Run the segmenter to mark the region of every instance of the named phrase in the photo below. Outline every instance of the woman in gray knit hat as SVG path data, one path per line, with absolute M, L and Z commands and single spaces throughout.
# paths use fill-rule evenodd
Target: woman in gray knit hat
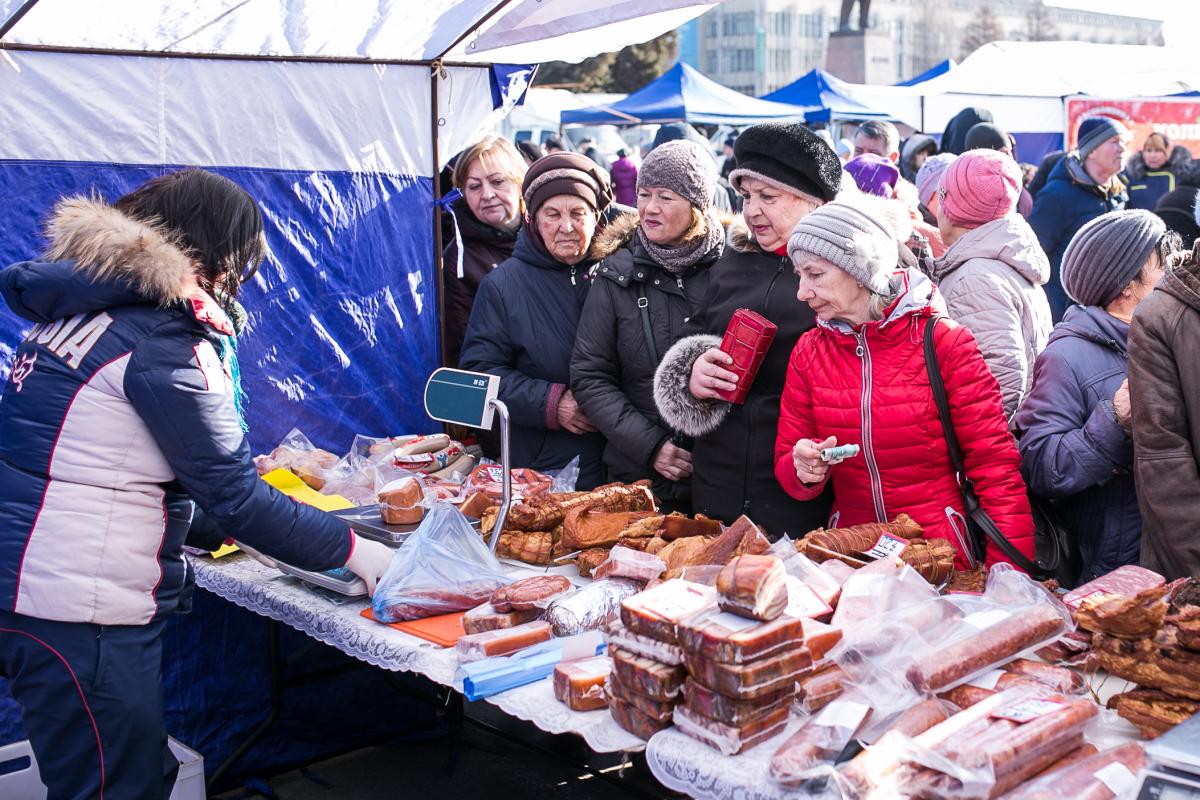
M 916 268 L 899 268 L 896 236 L 874 197 L 833 201 L 807 216 L 795 228 L 787 248 L 799 280 L 798 297 L 817 317 L 817 327 L 801 336 L 793 352 L 782 398 L 775 449 L 775 476 L 783 488 L 798 501 L 811 499 L 833 484 L 835 517 L 829 527 L 889 521 L 904 512 L 924 527 L 926 537 L 945 539 L 954 547 L 959 570 L 976 567 L 976 551 L 964 520 L 964 499 L 952 464 L 929 381 L 923 344 L 928 326 L 936 324 L 932 336 L 966 470 L 986 511 L 1016 548 L 1029 559 L 1033 551 L 1033 521 L 1019 469 L 1019 457 L 1001 409 L 999 388 L 969 330 L 941 317 L 946 309 L 935 285 Z M 858 445 L 859 454 L 839 461 L 826 460 L 821 451 L 840 445 Z M 984 560 L 988 563 L 1008 560 L 989 542 Z
M 1134 310 L 1150 293 L 1162 275 L 1165 260 L 1178 242 L 1178 235 L 1168 231 L 1160 218 L 1144 209 L 1107 213 L 1084 225 L 1068 244 L 1062 260 L 1062 284 L 1076 305 L 1069 306 L 1035 363 L 1033 388 L 1014 420 L 1025 473 L 1031 491 L 1054 500 L 1064 519 L 1076 535 L 1081 557 L 1081 583 L 1127 564 L 1138 564 L 1142 527 L 1133 472 L 1133 443 L 1131 434 L 1127 344 Z
M 571 390 L 584 412 L 606 439 L 604 458 L 607 480 L 633 481 L 650 477 L 656 495 L 669 510 L 690 510 L 689 483 L 692 467 L 688 443 L 676 438 L 660 418 L 653 400 L 652 383 L 659 358 L 678 338 L 686 320 L 695 312 L 708 286 L 708 270 L 722 254 L 726 231 L 711 207 L 716 180 L 715 161 L 703 146 L 686 139 L 662 143 L 644 158 L 637 180 L 637 216 L 628 216 L 598 236 L 591 255 L 604 260 L 596 267 L 594 285 L 583 311 L 571 361 Z

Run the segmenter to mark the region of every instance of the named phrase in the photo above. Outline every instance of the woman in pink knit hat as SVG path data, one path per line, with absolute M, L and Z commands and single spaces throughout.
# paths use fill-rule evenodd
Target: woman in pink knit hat
M 943 293 L 950 316 L 973 332 L 989 368 L 1000 384 L 1006 417 L 1011 420 L 1031 388 L 1035 358 L 1046 345 L 1052 326 L 1050 308 L 1042 286 L 1050 277 L 1050 264 L 1031 228 L 1015 210 L 1022 186 L 1021 170 L 1012 158 L 996 150 L 969 150 L 946 169 L 939 189 L 938 226 L 948 250 L 934 264 L 934 277 Z

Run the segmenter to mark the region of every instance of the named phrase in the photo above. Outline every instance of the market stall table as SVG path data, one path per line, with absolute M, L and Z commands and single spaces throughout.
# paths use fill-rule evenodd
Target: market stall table
M 417 673 L 442 686 L 458 690 L 454 677 L 459 662 L 455 651 L 363 618 L 360 613 L 370 604 L 366 599 L 353 599 L 337 604 L 305 587 L 302 583 L 241 554 L 217 559 L 204 556 L 188 556 L 195 572 L 196 584 L 238 606 L 291 627 L 364 662 L 386 670 Z M 504 712 L 552 734 L 573 733 L 582 737 L 593 751 L 600 753 L 641 750 L 646 744 L 617 726 L 607 711 L 575 712 L 553 698 L 552 681 L 548 678 L 486 698 Z M 511 566 L 514 577 L 526 577 L 544 570 Z

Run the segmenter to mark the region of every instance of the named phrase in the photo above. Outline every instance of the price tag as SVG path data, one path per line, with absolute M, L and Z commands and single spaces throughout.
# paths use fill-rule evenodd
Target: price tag
M 503 480 L 503 467 L 499 465 L 486 465 L 484 470 L 488 480 L 498 483 Z
M 1136 783 L 1136 776 L 1125 765 L 1118 762 L 1113 762 L 1094 772 L 1094 777 L 1101 782 L 1117 797 L 1123 797 Z
M 1003 609 L 992 609 L 992 610 L 976 612 L 969 615 L 963 618 L 962 623 L 980 630 L 990 627 L 1009 618 L 1010 613 Z
M 898 557 L 904 552 L 908 545 L 908 540 L 885 533 L 883 533 L 871 549 L 865 552 L 865 555 L 872 559 L 876 559 L 888 557 Z
M 686 615 L 716 603 L 716 592 L 714 588 L 679 580 L 671 580 L 635 597 L 639 602 L 626 601 L 648 613 L 673 622 Z
M 994 718 L 1007 719 L 1019 723 L 1024 723 L 1065 708 L 1064 704 L 1052 701 L 1037 699 L 1030 699 L 1002 709 L 992 712 L 990 716 Z
M 994 689 L 997 684 L 999 679 L 1005 674 L 1003 670 L 999 669 L 995 669 L 967 681 L 968 684 L 979 688 L 990 690 Z
M 710 618 L 712 622 L 730 632 L 738 632 L 760 624 L 758 620 L 750 619 L 728 612 L 721 611 L 715 614 Z
M 873 588 L 876 588 L 879 582 L 874 580 L 874 576 L 869 575 L 857 574 L 847 579 L 842 588 L 841 596 L 843 598 L 872 595 Z
M 813 721 L 815 725 L 856 730 L 866 716 L 869 710 L 869 705 L 845 700 L 837 700 L 824 708 Z
M 832 607 L 810 587 L 797 577 L 789 575 L 786 579 L 788 590 L 788 605 L 783 613 L 787 616 L 798 618 L 816 618 L 832 612 Z

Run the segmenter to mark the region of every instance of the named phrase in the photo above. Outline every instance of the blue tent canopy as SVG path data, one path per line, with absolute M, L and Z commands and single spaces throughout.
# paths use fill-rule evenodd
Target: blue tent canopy
M 900 82 L 895 84 L 896 86 L 905 87 L 916 85 L 942 75 L 950 71 L 956 67 L 957 63 L 952 59 L 946 59 L 941 62 L 933 66 L 916 76 L 906 81 Z
M 838 87 L 841 81 L 828 73 L 818 69 L 814 69 L 790 84 L 764 96 L 762 100 L 789 104 L 803 108 L 805 120 L 809 122 L 824 122 L 843 119 L 894 119 L 890 114 L 871 110 L 841 93 Z
M 629 125 L 685 121 L 694 123 L 744 125 L 772 120 L 801 117 L 805 111 L 787 104 L 757 99 L 720 85 L 683 62 L 678 62 L 671 70 L 622 100 L 611 104 L 561 112 L 561 124 L 602 124 Z

